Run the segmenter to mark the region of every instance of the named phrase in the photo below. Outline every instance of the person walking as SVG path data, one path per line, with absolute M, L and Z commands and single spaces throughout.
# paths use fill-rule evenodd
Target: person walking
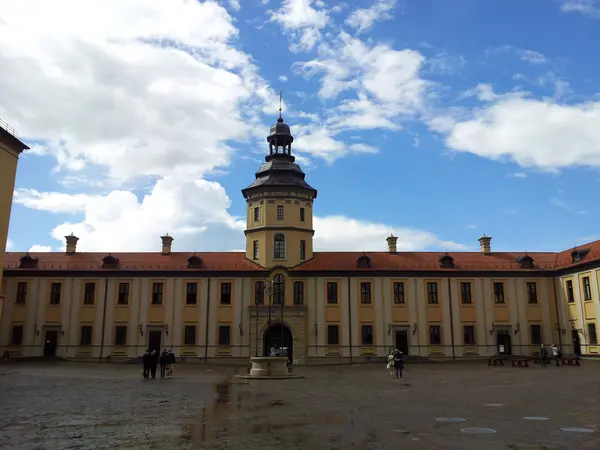
M 147 349 L 143 355 L 142 357 L 143 367 L 143 376 L 145 380 L 149 379 L 150 368 L 151 364 L 151 360 L 150 349 Z
M 403 372 L 404 366 L 403 353 L 400 351 L 396 350 L 395 352 L 394 359 L 394 365 L 396 372 L 395 377 L 398 378 L 403 378 Z
M 391 351 L 387 359 L 387 363 L 386 367 L 391 377 L 395 377 L 396 369 L 395 371 L 394 362 L 394 358 L 395 352 Z
M 152 379 L 155 379 L 157 370 L 158 360 L 159 359 L 158 354 L 156 350 L 152 350 L 150 356 L 150 375 Z
M 160 366 L 160 378 L 163 379 L 165 378 L 165 373 L 169 364 L 170 360 L 170 358 L 167 350 L 165 349 L 164 349 L 161 355 L 159 360 Z
M 555 359 L 557 368 L 558 367 L 560 367 L 560 355 L 561 357 L 560 351 L 557 345 L 556 344 L 552 344 L 551 346 L 551 350 Z

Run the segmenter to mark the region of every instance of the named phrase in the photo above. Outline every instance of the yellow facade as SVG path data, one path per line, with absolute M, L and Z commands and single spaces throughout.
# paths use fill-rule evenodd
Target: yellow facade
M 242 360 L 269 352 L 275 342 L 288 347 L 296 363 L 362 361 L 386 356 L 392 348 L 398 348 L 410 356 L 434 358 L 469 358 L 496 355 L 529 355 L 539 352 L 539 345 L 559 344 L 564 354 L 598 355 L 597 332 L 599 304 L 600 258 L 591 249 L 573 250 L 573 261 L 557 264 L 564 254 L 494 253 L 488 236 L 480 238 L 481 252 L 446 254 L 396 251 L 396 236 L 387 237 L 388 252 L 313 252 L 313 203 L 318 193 L 304 181 L 304 176 L 291 153 L 292 135 L 281 117 L 268 135 L 270 150 L 252 185 L 242 191 L 247 203 L 246 249 L 244 253 L 171 253 L 172 236 L 162 236 L 162 248 L 139 259 L 139 254 L 78 254 L 76 236 L 66 236 L 66 254 L 9 254 L 3 282 L 6 298 L 0 324 L 0 352 L 9 351 L 12 356 L 59 356 L 71 358 L 136 358 L 147 348 L 172 348 L 177 356 L 195 360 Z M 11 184 L 3 187 L 2 217 L 9 217 Z M 10 164 L 0 164 L 13 181 L 17 158 L 14 154 Z M 0 223 L 0 237 L 6 236 L 6 226 Z
M 22 151 L 29 148 L 15 137 L 14 131 L 0 123 L 0 322 L 1 324 L 4 298 L 4 290 L 2 286 L 2 276 L 4 265 L 6 244 L 7 242 L 10 216 L 18 162 L 18 157 Z

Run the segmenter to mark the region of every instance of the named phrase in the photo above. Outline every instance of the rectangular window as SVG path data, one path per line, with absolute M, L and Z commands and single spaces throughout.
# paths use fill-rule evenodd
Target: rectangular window
M 258 304 L 263 305 L 264 303 L 264 290 L 265 286 L 263 281 L 257 281 L 255 284 L 255 304 Z
M 437 304 L 439 303 L 438 296 L 438 286 L 437 282 L 428 282 L 427 285 L 427 293 L 428 303 L 431 304 Z
M 260 220 L 260 211 L 259 207 L 254 207 L 254 221 L 256 222 Z
M 232 287 L 230 282 L 222 282 L 220 288 L 220 302 L 221 304 L 230 305 L 231 303 L 231 293 Z
M 472 325 L 467 325 L 465 326 L 464 327 L 464 344 L 467 345 L 475 345 L 475 327 Z
M 362 341 L 362 345 L 373 345 L 373 329 L 372 325 L 362 325 L 361 329 Z
M 429 327 L 429 341 L 430 345 L 441 345 L 441 327 L 438 325 L 433 325 Z
M 369 282 L 362 282 L 360 283 L 361 295 L 361 303 L 364 304 L 370 304 L 371 302 L 371 283 Z
M 184 345 L 196 345 L 196 326 L 194 325 L 186 325 L 184 328 Z
M 573 283 L 572 280 L 567 280 L 566 282 L 566 286 L 568 303 L 573 303 L 575 302 L 574 297 Z
M 159 282 L 155 282 L 154 284 L 153 282 L 152 293 L 152 305 L 162 305 L 163 299 L 163 283 Z
M 531 325 L 530 328 L 530 334 L 531 344 L 534 345 L 541 345 L 542 341 L 541 326 L 539 325 Z
M 61 283 L 53 283 L 51 284 L 50 297 L 50 305 L 58 305 L 60 304 L 61 296 L 61 289 L 62 287 Z
M 21 345 L 23 340 L 23 331 L 24 329 L 23 325 L 15 325 L 12 327 L 11 344 L 12 345 Z
M 584 293 L 584 297 L 585 301 L 593 300 L 592 299 L 592 295 L 591 291 L 590 278 L 588 277 L 583 277 L 582 282 L 583 280 Z
M 304 283 L 300 281 L 296 281 L 295 283 L 294 281 L 294 304 L 296 305 L 300 305 L 304 304 Z
M 18 282 L 17 285 L 16 301 L 15 302 L 16 304 L 23 305 L 26 303 L 28 282 Z
M 128 303 L 129 297 L 130 283 L 125 282 L 123 283 L 119 283 L 118 294 L 118 304 L 121 305 L 127 305 Z
M 338 283 L 336 282 L 327 282 L 327 303 L 329 304 L 333 304 L 338 303 Z
M 259 242 L 258 240 L 254 240 L 253 243 L 253 259 L 255 260 L 259 259 Z
M 188 282 L 186 285 L 186 304 L 190 305 L 194 305 L 197 304 L 198 288 L 198 283 L 194 282 Z
M 116 326 L 115 331 L 115 345 L 118 346 L 125 346 L 126 344 L 127 332 L 127 326 L 121 326 Z
M 306 242 L 305 240 L 301 240 L 300 243 L 300 260 L 305 260 L 306 258 Z
M 504 283 L 502 282 L 495 282 L 493 283 L 494 295 L 494 302 L 498 304 L 503 304 L 505 303 L 504 290 Z
M 402 282 L 394 282 L 393 285 L 393 300 L 395 304 L 405 304 L 404 283 Z
M 327 330 L 327 341 L 328 345 L 339 345 L 339 326 L 337 325 L 328 325 Z
M 527 282 L 527 291 L 528 303 L 533 304 L 534 304 L 538 303 L 537 292 L 537 287 L 536 282 Z
M 92 344 L 92 326 L 83 326 L 81 327 L 80 340 L 80 345 L 84 346 L 88 346 Z
M 590 345 L 597 345 L 598 343 L 596 327 L 597 326 L 593 323 L 588 323 L 587 325 L 588 339 Z
M 225 346 L 229 346 L 230 344 L 230 326 L 219 326 L 219 328 L 218 345 Z
M 461 295 L 461 302 L 464 304 L 471 304 L 472 302 L 471 289 L 471 283 L 469 282 L 462 282 L 460 283 Z
M 283 220 L 284 218 L 284 206 L 282 205 L 278 205 L 277 208 L 277 220 Z
M 95 300 L 96 283 L 85 283 L 84 290 L 84 299 L 83 304 L 86 305 L 93 305 Z
M 300 210 L 300 221 L 303 222 L 305 221 L 305 208 L 301 207 Z

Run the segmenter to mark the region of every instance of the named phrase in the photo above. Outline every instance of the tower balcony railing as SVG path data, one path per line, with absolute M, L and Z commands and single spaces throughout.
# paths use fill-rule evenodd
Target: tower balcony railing
M 0 127 L 6 131 L 10 134 L 15 137 L 18 137 L 18 134 L 16 130 L 12 127 L 5 121 L 1 118 L 0 119 Z

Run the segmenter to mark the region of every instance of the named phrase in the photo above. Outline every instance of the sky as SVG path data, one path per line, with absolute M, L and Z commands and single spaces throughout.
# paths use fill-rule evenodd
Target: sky
M 238 251 L 244 248 L 245 201 L 239 191 L 250 184 L 268 149 L 265 137 L 278 115 L 279 93 L 283 89 L 283 115 L 295 138 L 292 151 L 318 194 L 314 207 L 315 251 L 386 251 L 386 236 L 397 235 L 399 251 L 424 250 L 477 251 L 479 236 L 492 236 L 493 251 L 557 251 L 600 238 L 600 211 L 593 206 L 600 184 L 600 97 L 598 88 L 600 27 L 600 0 L 358 0 L 345 2 L 317 0 L 231 0 L 227 1 L 165 0 L 0 0 L 0 115 L 31 148 L 20 157 L 7 247 L 9 251 L 64 251 L 64 236 L 73 233 L 79 237 L 78 251 L 161 251 L 161 234 L 174 236 L 173 251 Z

